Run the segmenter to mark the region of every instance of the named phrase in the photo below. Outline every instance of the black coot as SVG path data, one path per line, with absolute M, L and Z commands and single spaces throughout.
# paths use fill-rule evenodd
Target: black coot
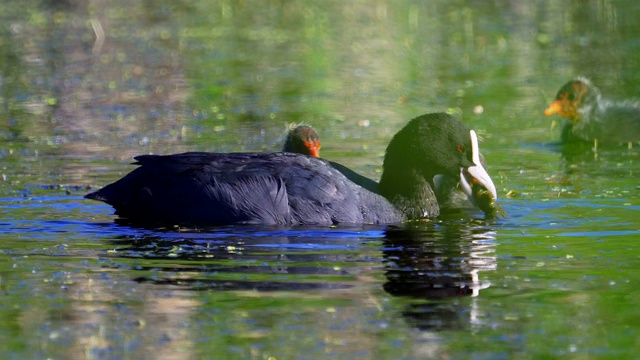
M 285 225 L 313 224 L 318 225 L 375 223 L 380 224 L 397 223 L 405 220 L 439 216 L 439 207 L 434 191 L 434 177 L 441 175 L 459 178 L 461 187 L 470 199 L 479 185 L 497 199 L 495 186 L 480 162 L 477 135 L 461 122 L 444 112 L 420 116 L 412 120 L 394 136 L 387 148 L 380 183 L 370 189 L 358 185 L 361 176 L 343 166 L 325 160 L 294 153 L 214 153 L 194 152 L 171 155 L 144 155 L 135 157 L 138 168 L 116 182 L 85 196 L 111 204 L 119 216 L 133 222 L 172 225 L 278 224 Z

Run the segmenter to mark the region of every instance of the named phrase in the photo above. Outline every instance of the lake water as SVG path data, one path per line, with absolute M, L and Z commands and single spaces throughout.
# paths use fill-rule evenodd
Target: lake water
M 6 359 L 46 358 L 57 359 L 386 359 L 637 358 L 640 347 L 640 222 L 639 145 L 568 151 L 557 143 L 564 120 L 541 114 L 563 83 L 580 74 L 589 77 L 609 98 L 640 98 L 640 3 L 625 1 L 401 1 L 393 4 L 382 1 L 152 1 L 4 0 L 0 5 L 0 291 L 0 357 Z M 486 221 L 480 213 L 465 213 L 436 220 L 396 226 L 312 228 L 226 227 L 206 229 L 146 229 L 117 224 L 108 205 L 83 199 L 83 195 L 127 174 L 133 155 L 190 151 L 278 151 L 287 122 L 306 122 L 317 128 L 322 139 L 322 155 L 378 180 L 385 147 L 394 133 L 413 117 L 435 111 L 449 111 L 476 130 L 506 217 Z

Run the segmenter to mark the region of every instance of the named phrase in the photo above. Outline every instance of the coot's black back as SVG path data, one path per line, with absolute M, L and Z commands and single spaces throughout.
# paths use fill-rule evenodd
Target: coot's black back
M 143 155 L 135 158 L 139 167 L 118 181 L 88 195 L 87 198 L 103 201 L 113 206 L 117 215 L 135 222 L 170 224 L 216 225 L 237 224 L 295 225 L 302 224 L 329 225 L 343 223 L 394 223 L 404 220 L 404 215 L 394 208 L 384 197 L 366 190 L 350 181 L 327 161 L 298 154 L 284 153 L 192 153 L 171 155 Z

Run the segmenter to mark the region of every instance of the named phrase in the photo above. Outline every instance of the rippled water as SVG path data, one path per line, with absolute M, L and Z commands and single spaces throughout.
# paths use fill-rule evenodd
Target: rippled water
M 39 1 L 4 1 L 0 6 L 0 288 L 0 353 L 2 358 L 121 358 L 335 359 L 636 358 L 640 334 L 638 250 L 640 201 L 638 148 L 623 146 L 603 149 L 567 148 L 558 144 L 562 119 L 545 118 L 541 113 L 563 83 L 577 75 L 589 76 L 608 97 L 629 98 L 640 93 L 638 5 L 622 1 L 550 2 L 407 1 L 392 5 L 382 2 L 235 2 L 115 2 Z M 108 205 L 82 199 L 83 195 L 124 175 L 134 154 L 188 151 L 273 151 L 280 148 L 285 123 L 306 121 L 320 130 L 323 156 L 378 179 L 385 147 L 392 135 L 409 119 L 431 111 L 449 111 L 476 129 L 483 139 L 481 147 L 507 216 L 488 221 L 479 213 L 461 213 L 435 220 L 400 225 L 324 228 L 222 227 L 204 229 L 140 228 L 116 222 Z

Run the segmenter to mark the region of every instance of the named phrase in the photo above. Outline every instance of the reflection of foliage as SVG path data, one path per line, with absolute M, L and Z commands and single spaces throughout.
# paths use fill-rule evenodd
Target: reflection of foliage
M 300 102 L 306 93 L 313 88 L 324 89 L 326 86 L 314 86 L 315 82 L 323 83 L 326 77 L 316 75 L 327 73 L 323 59 L 327 57 L 320 46 L 294 46 L 320 40 L 326 33 L 313 33 L 314 39 L 308 39 L 308 28 L 317 23 L 297 16 L 300 10 L 299 5 L 288 3 L 261 4 L 260 16 L 256 17 L 255 8 L 243 2 L 223 1 L 219 9 L 206 9 L 207 14 L 213 12 L 218 20 L 211 24 L 201 24 L 206 27 L 214 26 L 212 30 L 203 34 L 200 27 L 192 27 L 184 38 L 198 54 L 189 59 L 194 63 L 189 68 L 190 78 L 194 79 L 194 106 L 210 114 L 211 120 L 217 124 L 230 118 L 242 120 L 268 120 L 278 117 L 296 122 L 300 121 L 311 108 L 317 106 L 318 102 Z M 237 23 L 249 20 L 254 24 L 251 28 L 239 27 Z M 293 105 L 290 109 L 280 106 L 284 102 Z M 312 6 L 308 6 L 307 11 L 318 11 Z M 289 110 L 287 114 L 280 114 L 284 110 Z M 311 68 L 304 64 L 314 64 Z
M 22 122 L 18 120 L 23 112 L 19 98 L 25 90 L 24 80 L 22 76 L 23 72 L 21 68 L 19 51 L 14 40 L 11 37 L 9 29 L 4 24 L 0 23 L 0 138 L 15 138 L 20 136 L 22 131 Z

